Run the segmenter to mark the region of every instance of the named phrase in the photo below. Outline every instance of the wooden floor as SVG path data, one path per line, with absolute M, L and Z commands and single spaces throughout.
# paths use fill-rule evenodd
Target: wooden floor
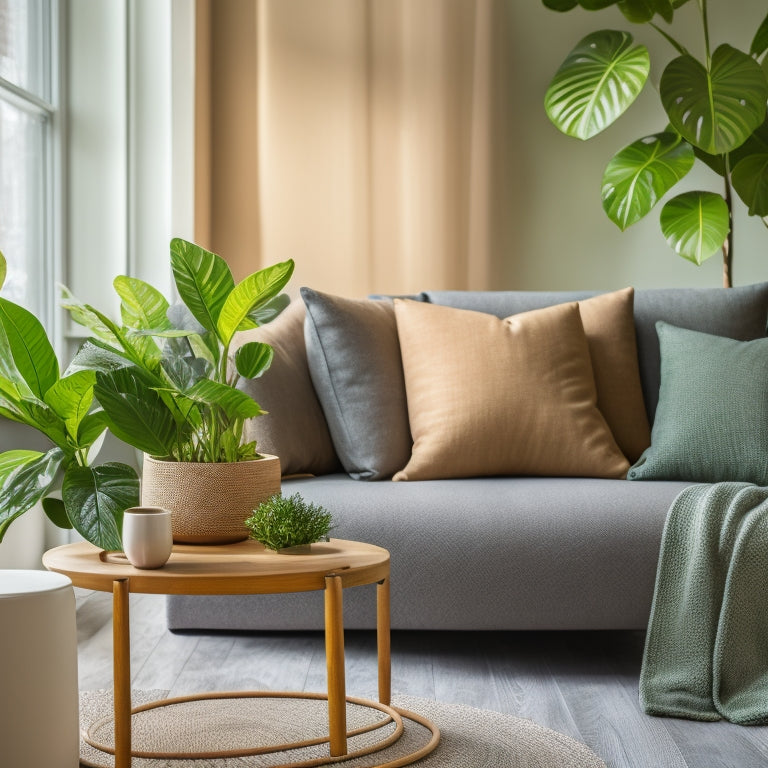
M 636 701 L 643 637 L 639 632 L 474 633 L 444 632 L 394 632 L 392 638 L 393 692 L 494 710 L 525 717 L 585 742 L 612 768 L 757 768 L 768 765 L 768 727 L 751 728 L 722 723 L 703 723 L 645 716 Z M 173 696 L 197 691 L 238 689 L 325 690 L 324 643 L 322 633 L 169 633 L 164 624 L 165 597 L 133 594 L 131 603 L 132 676 L 134 688 L 167 689 Z M 84 690 L 111 687 L 111 595 L 77 590 L 80 688 Z M 375 634 L 360 631 L 346 633 L 347 689 L 350 694 L 376 697 Z

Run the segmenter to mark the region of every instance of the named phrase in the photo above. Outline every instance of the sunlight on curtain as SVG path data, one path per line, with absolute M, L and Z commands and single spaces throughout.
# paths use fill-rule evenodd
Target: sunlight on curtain
M 207 69 L 211 117 L 200 167 L 210 167 L 211 184 L 197 193 L 211 196 L 210 217 L 198 217 L 199 230 L 240 276 L 264 264 L 292 257 L 298 262 L 294 285 L 306 284 L 319 289 L 351 296 L 373 292 L 404 293 L 430 288 L 500 288 L 505 276 L 502 255 L 510 249 L 512 224 L 506 212 L 511 183 L 504 138 L 511 120 L 510 98 L 504 89 L 506 2 L 499 0 L 255 0 L 251 3 L 218 2 L 205 7 L 211 31 Z

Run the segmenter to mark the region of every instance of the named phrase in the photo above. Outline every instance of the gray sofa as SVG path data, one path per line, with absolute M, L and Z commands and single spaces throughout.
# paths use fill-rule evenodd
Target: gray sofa
M 409 440 L 407 402 L 403 402 L 402 368 L 397 368 L 397 327 L 385 300 L 364 305 L 305 291 L 307 314 L 299 300 L 278 320 L 243 337 L 267 340 L 276 348 L 273 369 L 261 379 L 241 384 L 269 412 L 250 426 L 263 451 L 280 454 L 284 469 L 283 494 L 297 493 L 332 510 L 337 518 L 336 537 L 369 541 L 387 548 L 392 556 L 392 628 L 397 629 L 501 630 L 558 629 L 638 629 L 647 626 L 660 542 L 667 509 L 690 479 L 635 481 L 591 477 L 491 476 L 393 482 L 384 475 L 381 479 L 354 479 L 377 474 L 354 465 L 348 451 L 377 452 L 384 442 Z M 634 320 L 640 380 L 648 422 L 652 425 L 659 396 L 660 358 L 656 321 L 740 340 L 763 338 L 768 314 L 768 283 L 731 289 L 678 289 L 636 290 L 634 297 Z M 313 593 L 275 596 L 168 597 L 167 619 L 170 629 L 265 630 L 301 630 L 322 628 L 323 595 Z M 424 292 L 416 300 L 486 313 L 500 318 L 594 296 L 589 292 Z M 345 625 L 349 628 L 375 627 L 374 591 L 364 587 L 345 591 Z M 343 430 L 338 418 L 346 396 L 355 401 L 357 433 Z M 347 372 L 329 391 L 320 366 L 336 364 Z M 366 324 L 377 312 L 388 317 L 385 323 Z M 384 455 L 373 458 L 381 464 L 396 458 Z M 379 449 L 366 445 L 367 438 L 377 438 Z M 375 399 L 370 400 L 370 389 L 379 386 Z M 388 376 L 391 383 L 386 392 L 381 387 Z M 314 311 L 319 298 L 323 313 Z

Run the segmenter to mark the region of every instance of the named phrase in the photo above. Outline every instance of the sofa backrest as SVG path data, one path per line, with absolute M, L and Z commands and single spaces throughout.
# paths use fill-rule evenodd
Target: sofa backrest
M 260 450 L 280 456 L 283 472 L 323 474 L 339 470 L 340 462 L 349 473 L 365 479 L 388 475 L 374 470 L 382 461 L 373 449 L 362 451 L 374 463 L 352 471 L 354 463 L 340 451 L 344 446 L 333 438 L 333 413 L 324 411 L 308 362 L 307 347 L 313 336 L 306 337 L 304 303 L 299 299 L 273 323 L 238 335 L 235 346 L 255 339 L 272 344 L 276 355 L 269 374 L 254 380 L 241 380 L 239 386 L 256 400 L 269 414 L 248 423 L 247 439 L 256 439 Z M 726 289 L 639 289 L 634 294 L 634 314 L 641 383 L 646 408 L 651 424 L 657 409 L 660 381 L 660 353 L 655 324 L 661 320 L 678 327 L 748 341 L 765 336 L 768 316 L 768 283 Z M 380 325 L 377 331 L 360 322 L 359 307 L 346 318 L 332 317 L 338 331 L 325 355 L 353 358 L 362 343 L 369 366 L 371 354 L 381 359 L 377 369 L 367 371 L 376 383 L 378 368 L 399 378 L 396 383 L 387 378 L 387 388 L 404 390 L 395 325 L 391 321 Z M 501 317 L 594 296 L 597 292 L 465 291 L 429 291 L 408 298 L 489 313 Z M 372 397 L 377 408 L 363 409 L 364 423 L 360 429 L 352 429 L 359 450 L 360 434 L 383 434 L 389 441 L 394 428 L 392 394 L 384 398 L 380 390 Z M 347 375 L 343 387 L 351 387 L 359 400 L 363 383 L 354 360 L 346 359 Z M 355 302 L 328 297 L 337 311 Z M 349 328 L 356 329 L 356 343 L 349 344 Z M 403 440 L 410 439 L 406 414 Z M 408 456 L 397 458 L 404 467 Z M 396 351 L 382 355 L 390 347 Z M 377 416 L 385 425 L 375 423 Z
M 647 412 L 652 424 L 657 406 L 660 382 L 660 354 L 655 322 L 662 320 L 682 328 L 740 340 L 752 340 L 765 336 L 768 319 L 768 282 L 728 289 L 716 288 L 639 289 L 635 290 L 634 311 L 641 379 Z M 421 296 L 422 300 L 437 304 L 490 313 L 502 318 L 510 315 L 571 301 L 579 301 L 597 294 L 593 291 L 562 292 L 510 291 L 424 291 Z

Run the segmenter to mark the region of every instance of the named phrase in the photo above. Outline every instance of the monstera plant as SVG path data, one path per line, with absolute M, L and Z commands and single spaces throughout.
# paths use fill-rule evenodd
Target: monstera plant
M 139 481 L 135 470 L 128 465 L 112 462 L 97 465 L 93 463 L 107 425 L 103 411 L 94 405 L 95 372 L 91 370 L 68 371 L 61 375 L 57 357 L 42 325 L 36 317 L 19 305 L 0 296 L 0 415 L 33 428 L 47 437 L 52 445 L 47 451 L 11 450 L 0 454 L 0 542 L 13 521 L 40 502 L 49 518 L 62 528 L 74 528 L 87 540 L 105 549 L 120 549 L 122 516 L 125 509 L 139 503 Z M 0 253 L 0 289 L 6 275 L 6 261 Z M 61 484 L 61 499 L 51 494 Z
M 696 0 L 701 31 L 701 55 L 697 58 L 672 33 L 677 10 L 690 0 L 543 0 L 545 7 L 563 12 L 579 7 L 595 11 L 615 5 L 629 22 L 645 25 L 663 37 L 673 47 L 675 55 L 663 70 L 657 89 L 669 123 L 655 133 L 638 139 L 618 152 L 606 166 L 602 184 L 602 203 L 607 216 L 623 230 L 643 218 L 691 169 L 698 158 L 723 179 L 722 192 L 688 191 L 668 199 L 661 209 L 660 225 L 667 242 L 681 256 L 699 265 L 720 250 L 723 255 L 723 281 L 726 288 L 732 284 L 733 234 L 733 206 L 737 195 L 752 216 L 759 216 L 768 227 L 768 120 L 765 115 L 768 96 L 768 15 L 759 25 L 747 51 L 724 43 L 711 50 L 707 0 Z M 636 43 L 629 32 L 604 29 L 584 37 L 568 55 L 551 82 L 545 96 L 545 110 L 551 122 L 567 135 L 586 140 L 605 130 L 631 106 L 646 84 L 650 70 L 650 56 L 646 45 Z

